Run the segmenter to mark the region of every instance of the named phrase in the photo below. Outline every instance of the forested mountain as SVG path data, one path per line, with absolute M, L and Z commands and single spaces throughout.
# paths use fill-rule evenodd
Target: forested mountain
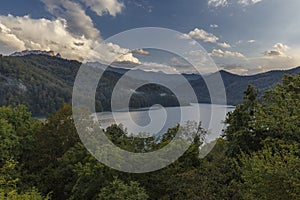
M 82 63 L 76 61 L 43 55 L 28 55 L 17 57 L 0 57 L 0 105 L 11 105 L 24 104 L 28 106 L 30 111 L 36 115 L 50 113 L 59 109 L 65 103 L 71 103 L 72 90 L 76 74 Z M 285 71 L 272 71 L 258 75 L 246 76 L 235 75 L 225 71 L 220 71 L 226 89 L 227 97 L 227 104 L 234 105 L 241 103 L 243 92 L 249 84 L 253 85 L 263 93 L 266 90 L 271 88 L 282 79 L 283 74 L 295 74 L 300 72 L 300 67 L 294 69 Z M 164 106 L 174 106 L 178 105 L 176 98 L 170 90 L 162 86 L 152 84 L 148 84 L 138 89 L 131 98 L 130 107 L 134 108 L 147 107 L 156 104 L 160 104 Z M 128 70 L 115 67 L 111 67 L 107 69 L 99 82 L 96 97 L 96 109 L 99 111 L 106 111 L 110 110 L 110 106 L 111 94 L 116 83 Z M 184 74 L 185 78 L 189 81 L 198 97 L 198 102 L 205 103 L 210 103 L 209 94 L 204 80 L 200 75 L 194 74 Z M 147 72 L 140 70 L 135 70 L 132 76 L 128 76 L 128 81 L 139 82 L 154 77 L 161 80 L 167 81 L 172 84 L 177 84 L 178 75 L 166 74 L 159 72 Z M 214 78 L 215 74 L 206 75 L 206 79 Z M 103 70 L 103 68 L 95 66 L 93 70 Z M 124 95 L 129 88 L 124 88 Z M 178 85 L 179 90 L 181 85 Z
M 113 125 L 107 128 L 104 132 L 111 142 L 124 150 L 137 153 L 153 152 L 174 141 L 177 131 L 183 130 L 183 134 L 194 135 L 193 142 L 188 149 L 180 158 L 170 165 L 162 169 L 148 173 L 139 173 L 135 174 L 118 171 L 106 166 L 95 159 L 85 147 L 79 138 L 74 125 L 71 106 L 65 105 L 58 111 L 48 116 L 45 122 L 32 118 L 24 106 L 10 107 L 0 107 L 0 199 L 25 200 L 57 199 L 82 200 L 88 199 L 103 200 L 144 200 L 148 199 L 169 200 L 197 200 L 201 199 L 210 200 L 270 200 L 298 200 L 300 196 L 300 109 L 300 75 L 285 75 L 281 84 L 266 92 L 260 103 L 257 98 L 258 91 L 252 86 L 247 87 L 241 104 L 237 105 L 235 110 L 227 115 L 226 122 L 227 126 L 223 137 L 218 139 L 212 151 L 204 158 L 199 158 L 200 148 L 207 134 L 205 130 L 198 126 L 198 131 L 194 134 L 189 124 L 186 128 L 178 126 L 170 129 L 158 139 L 154 137 L 144 138 L 136 138 L 129 135 L 121 126 Z M 106 155 L 105 147 L 97 146 L 97 153 L 107 160 L 111 156 L 117 156 L 121 166 L 125 158 L 115 152 Z
M 24 104 L 28 106 L 30 111 L 36 115 L 50 113 L 57 110 L 65 103 L 70 103 L 71 99 L 73 86 L 77 72 L 81 64 L 80 62 L 42 55 L 29 55 L 21 57 L 0 57 L 0 105 L 13 105 Z M 161 86 L 150 84 L 138 89 L 139 93 L 135 93 L 131 99 L 131 107 L 135 108 L 151 106 L 156 102 L 165 106 L 174 106 L 178 105 L 175 97 L 171 94 L 169 90 Z M 99 111 L 110 109 L 110 104 L 111 94 L 116 83 L 123 74 L 108 70 L 104 72 L 104 73 L 99 82 L 96 97 L 96 109 Z M 94 68 L 95 71 L 102 70 L 101 68 Z M 136 82 L 138 80 L 131 80 Z M 128 90 L 130 88 L 123 88 Z
M 274 84 L 277 83 L 281 83 L 282 78 L 284 74 L 296 74 L 300 73 L 300 67 L 299 67 L 288 70 L 277 70 L 271 71 L 264 73 L 248 76 L 241 76 L 233 74 L 230 73 L 222 70 L 220 72 L 223 79 L 226 90 L 227 100 L 228 104 L 232 105 L 236 105 L 241 103 L 244 95 L 243 91 L 247 90 L 248 85 L 252 85 L 259 90 L 259 97 L 262 97 L 263 93 L 267 90 L 274 88 Z

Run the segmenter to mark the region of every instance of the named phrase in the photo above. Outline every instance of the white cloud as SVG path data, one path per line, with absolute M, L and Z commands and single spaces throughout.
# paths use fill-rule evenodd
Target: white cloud
M 239 0 L 238 3 L 245 6 L 252 5 L 260 2 L 263 0 Z
M 225 48 L 231 48 L 231 45 L 225 42 L 223 43 L 218 43 L 218 46 Z
M 209 55 L 207 53 L 200 50 L 193 50 L 188 53 L 189 54 L 188 58 L 192 61 L 194 62 L 194 64 L 198 66 L 209 65 Z
M 265 72 L 265 70 L 264 66 L 258 65 L 260 66 L 250 66 L 244 63 L 242 64 L 235 63 L 231 64 L 226 64 L 219 67 L 221 68 L 232 73 L 237 74 L 249 75 L 254 74 Z
M 47 11 L 51 13 L 53 15 L 59 18 L 65 19 L 68 23 L 68 25 L 67 29 L 74 34 L 75 34 L 79 36 L 83 36 L 90 39 L 94 39 L 98 38 L 100 33 L 98 29 L 95 28 L 92 20 L 85 12 L 79 3 L 77 3 L 67 0 L 62 1 L 58 0 L 43 0 L 46 6 Z
M 132 53 L 142 55 L 149 55 L 150 53 L 149 52 L 142 49 L 135 49 L 137 50 L 133 50 Z
M 188 43 L 192 46 L 193 46 L 197 44 L 197 41 L 193 40 Z
M 184 37 L 187 38 L 199 39 L 205 41 L 203 42 L 208 42 L 215 43 L 220 39 L 211 33 L 209 33 L 202 29 L 195 28 L 194 30 L 189 32 L 188 34 L 184 34 Z
M 291 56 L 283 55 L 281 53 L 268 51 L 268 55 L 267 56 L 265 51 L 265 55 L 261 57 L 257 57 L 251 58 L 249 59 L 249 63 L 253 66 L 261 67 L 262 70 L 267 71 L 278 69 L 283 70 L 281 69 L 286 69 L 293 68 L 299 65 L 300 59 L 299 57 L 295 57 Z
M 141 64 L 143 65 L 138 66 L 140 70 L 141 69 L 145 71 L 158 72 L 163 72 L 167 74 L 177 74 L 179 73 L 176 68 L 169 65 L 159 63 L 151 62 L 145 62 L 143 63 Z
M 263 56 L 255 57 L 240 58 L 232 57 L 227 57 L 223 55 L 227 54 L 224 52 L 214 51 L 215 57 L 216 55 L 215 61 L 219 67 L 234 73 L 249 75 L 251 74 L 255 74 L 267 71 L 279 69 L 279 70 L 286 69 L 295 68 L 293 67 L 299 66 L 300 61 L 299 52 L 294 50 L 287 55 L 281 51 L 275 50 L 264 51 Z
M 120 56 L 116 59 L 116 62 L 129 62 L 139 64 L 141 64 L 141 62 L 136 58 L 131 54 L 133 53 L 128 53 L 124 54 Z
M 101 16 L 105 14 L 109 14 L 113 16 L 117 16 L 115 15 L 121 12 L 125 5 L 117 0 L 73 0 L 75 1 L 67 0 L 42 0 L 46 7 L 47 11 L 56 17 L 65 19 L 68 23 L 68 30 L 74 34 L 81 36 L 83 35 L 87 38 L 98 39 L 100 33 L 98 29 L 95 28 L 92 20 L 86 13 L 83 7 L 84 5 L 88 7 L 98 15 Z
M 211 24 L 210 27 L 213 28 L 217 28 L 220 27 L 216 24 Z
M 291 56 L 286 55 L 284 52 L 288 51 L 291 48 L 286 45 L 281 43 L 276 43 L 273 47 L 276 49 L 265 51 L 264 54 L 265 56 L 272 57 L 278 57 L 287 58 L 291 59 Z
M 201 50 L 191 50 L 193 51 L 188 52 L 189 55 L 196 56 L 203 56 L 206 54 Z
M 246 66 L 240 64 L 236 64 L 237 63 L 233 64 L 229 64 L 221 65 L 220 68 L 224 70 L 228 71 L 235 74 L 247 74 L 249 70 Z
M 265 51 L 264 54 L 266 56 L 281 56 L 282 54 L 280 51 L 272 50 L 268 51 Z
M 28 16 L 20 17 L 16 17 L 11 15 L 5 16 L 0 16 L 0 44 L 5 44 L 10 47 L 10 51 L 18 51 L 28 49 L 51 50 L 58 52 L 65 58 L 89 61 L 109 61 L 117 56 L 121 56 L 118 60 L 124 59 L 124 61 L 139 62 L 131 53 L 127 53 L 131 50 L 122 48 L 115 44 L 110 43 L 101 45 L 98 40 L 86 38 L 85 36 L 79 36 L 70 32 L 67 21 L 63 19 L 47 20 L 49 19 L 32 19 Z M 8 53 L 6 48 L 1 45 L 0 48 L 1 52 Z
M 140 63 L 138 59 L 133 56 L 132 53 L 128 53 L 130 50 L 122 48 L 114 44 L 99 44 L 102 40 L 99 30 L 95 28 L 92 19 L 87 15 L 82 6 L 84 4 L 88 7 L 99 15 L 108 14 L 115 16 L 116 14 L 121 12 L 124 5 L 116 0 L 80 0 L 83 4 L 80 3 L 79 0 L 75 1 L 66 0 L 62 1 L 58 0 L 42 0 L 45 4 L 47 11 L 57 18 L 52 20 L 42 18 L 40 19 L 32 19 L 28 16 L 20 17 L 16 17 L 11 15 L 5 16 L 0 16 L 0 48 L 1 52 L 7 54 L 13 52 L 27 49 L 52 50 L 61 53 L 62 56 L 67 58 L 88 61 L 100 61 L 102 62 L 109 61 L 119 55 L 118 61 L 123 61 Z
M 189 62 L 180 57 L 172 57 L 170 60 L 171 64 L 174 65 L 178 66 L 179 65 L 184 66 L 189 65 L 191 64 L 187 63 Z
M 258 41 L 251 39 L 253 40 L 239 40 L 236 42 L 234 43 L 237 45 L 248 43 L 251 44 L 255 43 Z
M 217 8 L 220 7 L 225 7 L 229 5 L 229 4 L 236 3 L 236 2 L 241 5 L 243 6 L 247 6 L 256 4 L 264 0 L 236 0 L 232 1 L 226 0 L 208 0 L 208 6 Z
M 20 40 L 17 36 L 12 33 L 11 29 L 7 27 L 3 24 L 0 23 L 0 44 L 2 52 L 3 53 L 8 53 L 12 51 L 13 50 L 18 49 L 16 50 L 21 50 L 25 48 L 25 46 L 24 42 Z
M 257 41 L 255 40 L 249 40 L 246 42 L 251 43 L 255 43 Z
M 220 57 L 233 57 L 240 58 L 244 58 L 246 57 L 242 54 L 238 52 L 224 51 L 220 49 L 213 49 L 213 50 L 210 55 Z
M 120 14 L 123 8 L 124 8 L 124 4 L 120 2 L 117 0 L 79 0 L 81 1 L 93 11 L 98 15 L 101 16 L 107 13 L 111 14 L 109 15 L 116 16 L 119 12 Z
M 194 66 L 198 67 L 199 70 L 199 67 L 202 71 L 204 68 L 204 67 L 208 67 L 212 66 L 212 63 L 210 58 L 208 54 L 207 53 L 200 50 L 193 50 L 189 52 L 189 54 L 188 59 L 192 62 Z
M 224 7 L 228 5 L 228 1 L 226 0 L 208 0 L 208 5 L 212 7 Z
M 285 44 L 280 43 L 276 43 L 273 47 L 274 48 L 263 52 L 263 56 L 253 57 L 247 57 L 242 54 L 238 52 L 224 51 L 219 49 L 215 49 L 209 54 L 214 57 L 215 61 L 219 67 L 234 73 L 247 75 L 254 74 L 277 69 L 288 69 L 293 68 L 299 65 L 300 61 L 299 50 L 292 49 Z M 245 43 L 245 42 L 249 43 L 249 41 L 241 41 L 241 43 Z
M 265 56 L 276 57 L 291 58 L 291 57 L 280 51 L 276 50 L 268 50 L 270 51 L 265 51 L 264 54 Z
M 274 48 L 275 48 L 279 51 L 286 51 L 290 49 L 290 47 L 284 44 L 280 43 L 276 43 L 274 46 Z

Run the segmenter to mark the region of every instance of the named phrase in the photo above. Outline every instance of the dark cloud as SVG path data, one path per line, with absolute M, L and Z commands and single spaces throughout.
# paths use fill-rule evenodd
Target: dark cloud
M 85 43 L 83 42 L 74 42 L 74 45 L 79 46 L 84 46 Z
M 284 55 L 282 52 L 274 50 L 270 50 L 272 51 L 265 51 L 264 54 L 266 56 L 280 56 Z

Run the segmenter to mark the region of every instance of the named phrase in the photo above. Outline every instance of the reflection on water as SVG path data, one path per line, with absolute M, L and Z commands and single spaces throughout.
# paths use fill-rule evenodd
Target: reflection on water
M 206 104 L 194 104 L 190 106 L 180 107 L 174 107 L 164 108 L 156 106 L 147 110 L 144 109 L 140 111 L 122 112 L 113 112 L 115 113 L 108 112 L 98 113 L 98 119 L 100 122 L 102 127 L 105 128 L 113 124 L 121 124 L 127 129 L 128 133 L 134 134 L 145 133 L 149 133 L 152 135 L 160 135 L 166 132 L 170 128 L 174 127 L 178 124 L 184 125 L 188 121 L 199 121 L 196 119 L 200 119 L 202 126 L 205 130 L 208 130 L 209 134 L 207 137 L 207 141 L 211 141 L 215 139 L 221 135 L 225 125 L 223 122 L 225 120 L 226 114 L 235 108 L 231 106 L 218 105 Z

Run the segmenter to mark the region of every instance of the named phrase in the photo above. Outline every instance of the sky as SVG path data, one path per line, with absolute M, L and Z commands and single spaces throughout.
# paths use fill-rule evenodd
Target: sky
M 246 75 L 259 73 L 275 69 L 289 69 L 300 65 L 300 0 L 177 0 L 25 0 L 0 0 L 0 53 L 6 55 L 27 49 L 52 50 L 59 53 L 65 58 L 83 61 L 95 61 L 108 59 L 119 55 L 118 62 L 144 64 L 148 70 L 156 71 L 188 73 L 192 72 L 191 68 L 181 59 L 171 54 L 149 49 L 127 49 L 113 43 L 101 43 L 108 38 L 123 31 L 135 28 L 150 27 L 159 27 L 166 28 L 181 32 L 185 38 L 192 38 L 202 45 L 219 69 L 224 69 L 233 73 Z M 203 64 L 202 53 L 190 51 L 190 54 Z

